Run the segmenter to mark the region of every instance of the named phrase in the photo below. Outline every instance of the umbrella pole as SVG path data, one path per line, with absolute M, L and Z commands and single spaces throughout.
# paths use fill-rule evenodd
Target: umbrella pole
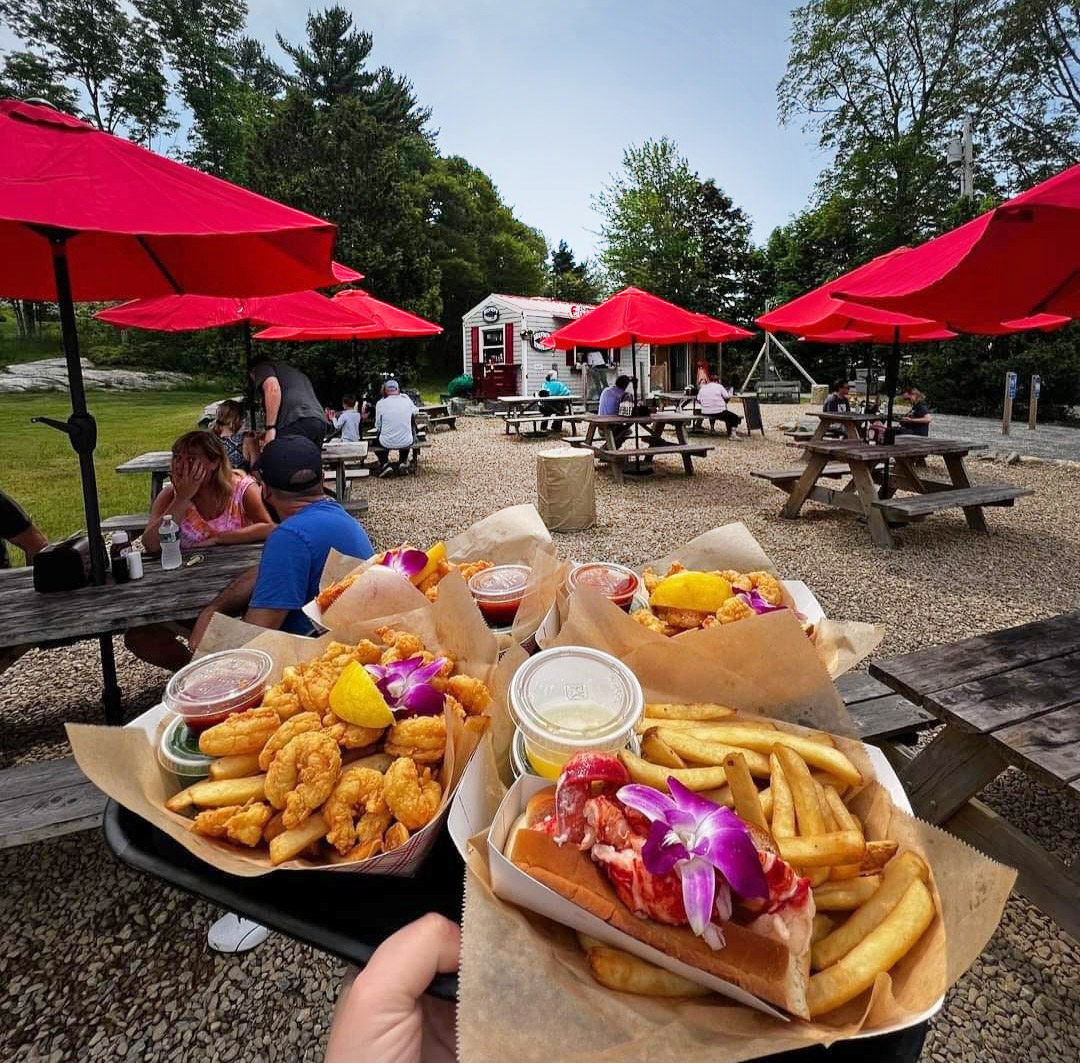
M 254 381 L 251 375 L 252 363 L 252 338 L 250 321 L 245 320 L 242 324 L 245 356 L 245 401 L 247 408 L 250 429 L 253 433 L 256 428 L 256 394 Z
M 93 456 L 97 434 L 96 422 L 88 412 L 80 360 L 77 332 L 66 250 L 67 233 L 52 231 L 46 234 L 52 247 L 55 283 L 61 323 L 62 339 L 68 370 L 72 414 L 65 424 L 46 417 L 32 419 L 66 432 L 79 458 L 92 580 L 97 585 L 105 583 L 106 568 Z M 107 723 L 121 723 L 121 694 L 117 681 L 115 660 L 111 636 L 104 635 L 99 637 L 103 679 L 103 699 Z
M 896 431 L 892 423 L 894 408 L 894 402 L 898 377 L 900 352 L 899 341 L 900 330 L 898 326 L 894 330 L 894 335 L 891 356 L 888 362 L 886 374 L 887 408 L 885 439 L 886 445 L 895 443 Z M 881 494 L 883 498 L 889 497 L 889 460 L 886 459 L 884 468 Z

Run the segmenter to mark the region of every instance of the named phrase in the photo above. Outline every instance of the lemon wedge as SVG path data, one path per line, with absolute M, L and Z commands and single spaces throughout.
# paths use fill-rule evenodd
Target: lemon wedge
M 438 564 L 446 558 L 445 543 L 441 541 L 432 545 L 426 552 L 427 562 L 424 568 L 412 578 L 413 585 L 418 585 L 435 572 Z
M 372 677 L 362 665 L 354 661 L 348 664 L 331 690 L 329 701 L 332 712 L 338 717 L 348 723 L 367 728 L 382 728 L 394 723 L 394 715 Z
M 655 606 L 698 611 L 706 613 L 715 613 L 733 594 L 730 582 L 715 573 L 684 571 L 664 578 L 653 591 L 650 597 L 650 605 Z

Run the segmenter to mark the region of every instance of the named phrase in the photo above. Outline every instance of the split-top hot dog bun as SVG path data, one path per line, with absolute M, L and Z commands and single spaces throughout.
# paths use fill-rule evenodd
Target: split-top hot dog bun
M 586 853 L 571 845 L 560 846 L 545 832 L 527 829 L 553 811 L 554 790 L 544 790 L 535 795 L 508 835 L 504 854 L 520 869 L 555 892 L 636 939 L 680 961 L 729 982 L 800 1017 L 809 1018 L 805 993 L 809 976 L 809 955 L 796 956 L 783 944 L 731 922 L 721 923 L 726 943 L 722 949 L 714 950 L 688 927 L 667 926 L 633 914 L 619 898 L 605 875 Z

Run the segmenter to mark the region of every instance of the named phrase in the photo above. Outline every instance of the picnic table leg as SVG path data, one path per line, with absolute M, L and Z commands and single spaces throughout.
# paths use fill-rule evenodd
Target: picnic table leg
M 674 427 L 677 440 L 680 445 L 688 445 L 688 425 L 680 423 L 675 423 Z M 692 455 L 685 452 L 681 454 L 686 475 L 691 476 L 694 474 L 692 462 Z
M 782 511 L 782 516 L 789 519 L 796 519 L 827 462 L 826 456 L 819 454 L 810 454 L 806 467 L 791 491 Z
M 336 463 L 335 476 L 336 497 L 339 504 L 343 504 L 346 498 L 345 464 L 343 460 Z
M 851 460 L 852 477 L 856 487 L 874 544 L 890 548 L 896 545 L 883 513 L 874 503 L 879 496 L 871 474 L 871 463 Z
M 900 775 L 916 814 L 935 824 L 944 822 L 1005 769 L 1007 763 L 991 746 L 985 735 L 964 732 L 949 724 L 901 770 Z
M 168 474 L 164 471 L 155 470 L 151 472 L 150 497 L 151 508 L 153 505 L 154 501 L 163 488 L 165 480 Z
M 858 425 L 852 422 L 845 422 L 843 426 L 845 430 L 846 438 L 861 442 L 862 437 L 859 431 Z
M 122 695 L 117 679 L 116 668 L 112 637 L 108 635 L 101 635 L 99 639 L 100 653 L 102 665 L 104 714 L 107 725 L 122 725 Z
M 614 480 L 619 483 L 623 482 L 623 470 L 622 461 L 613 455 L 619 450 L 619 446 L 615 439 L 614 427 L 606 424 L 604 431 L 607 442 L 608 449 L 614 453 L 608 462 L 612 470 Z
M 963 454 L 949 454 L 944 456 L 945 463 L 953 484 L 956 488 L 963 488 L 971 486 L 963 461 Z M 962 507 L 968 525 L 972 530 L 989 533 L 982 507 L 976 506 Z
M 829 422 L 823 418 L 818 420 L 819 422 L 810 442 L 814 442 L 822 440 L 825 436 L 829 426 Z

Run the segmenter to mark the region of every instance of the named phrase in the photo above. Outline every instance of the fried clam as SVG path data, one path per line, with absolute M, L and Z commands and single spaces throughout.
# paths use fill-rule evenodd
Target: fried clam
M 281 720 L 274 709 L 261 706 L 228 716 L 223 722 L 202 732 L 199 738 L 199 749 L 203 754 L 214 757 L 258 753 L 281 724 Z
M 446 742 L 446 723 L 444 715 L 437 716 L 418 716 L 399 720 L 388 729 L 384 746 L 384 752 L 396 757 L 407 757 L 425 764 L 436 764 L 444 757 Z
M 676 629 L 654 614 L 649 609 L 643 608 L 631 613 L 631 619 L 650 630 L 666 636 L 671 636 L 677 633 Z
M 704 620 L 712 614 L 699 610 L 659 606 L 652 606 L 654 611 L 666 625 L 679 631 L 693 629 L 701 626 Z
M 276 754 L 267 772 L 265 783 L 265 794 L 273 807 L 284 811 L 282 821 L 288 830 L 299 825 L 328 798 L 340 774 L 341 756 L 337 742 L 324 731 L 312 731 L 295 736 Z
M 756 615 L 755 611 L 748 603 L 738 596 L 733 596 L 726 600 L 716 612 L 716 619 L 721 625 L 752 617 Z
M 432 776 L 430 768 L 420 769 L 412 757 L 400 757 L 387 770 L 383 778 L 383 794 L 393 816 L 409 830 L 419 830 L 433 819 L 439 807 L 443 788 Z
M 284 721 L 270 737 L 259 754 L 259 769 L 265 772 L 277 753 L 281 749 L 293 738 L 300 734 L 322 729 L 322 721 L 319 715 L 313 712 L 301 712 Z
M 722 570 L 716 573 L 728 582 L 733 588 L 748 592 L 753 589 L 753 583 L 749 575 L 735 570 Z
M 420 655 L 425 648 L 420 636 L 385 626 L 375 630 L 376 635 L 386 644 L 387 648 L 382 652 L 379 663 L 384 665 L 405 660 Z
M 252 847 L 258 845 L 262 840 L 264 828 L 272 816 L 272 809 L 263 802 L 254 802 L 243 805 L 236 805 L 207 809 L 198 813 L 190 827 L 193 832 L 207 837 L 222 838 L 234 843 Z
M 378 771 L 363 766 L 344 769 L 321 811 L 329 827 L 326 838 L 343 856 L 356 845 L 381 839 L 392 819 L 384 794 L 384 776 Z

